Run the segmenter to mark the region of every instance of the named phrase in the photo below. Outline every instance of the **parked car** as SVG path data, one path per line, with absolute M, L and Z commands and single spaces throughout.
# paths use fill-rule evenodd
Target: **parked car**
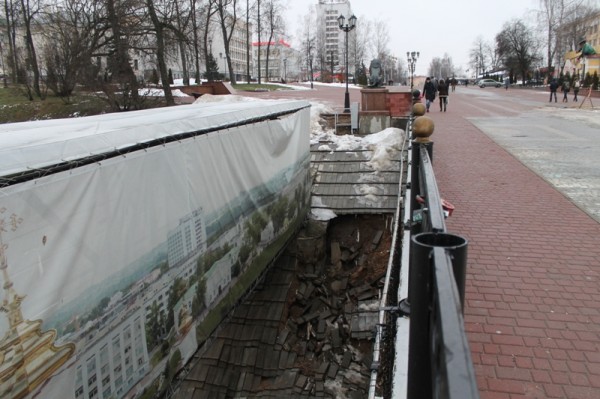
M 502 85 L 502 83 L 494 80 L 492 79 L 482 79 L 478 81 L 477 84 L 480 88 L 491 87 L 501 87 Z

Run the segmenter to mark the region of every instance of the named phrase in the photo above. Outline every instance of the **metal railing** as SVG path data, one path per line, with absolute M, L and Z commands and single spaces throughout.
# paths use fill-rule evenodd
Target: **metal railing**
M 423 399 L 436 398 L 461 399 L 475 399 L 479 397 L 470 351 L 466 336 L 462 311 L 464 300 L 467 248 L 467 240 L 460 236 L 448 233 L 445 224 L 445 215 L 433 170 L 431 159 L 433 142 L 421 143 L 412 141 L 412 152 L 410 192 L 411 226 L 408 297 L 403 306 L 410 314 L 407 397 Z M 416 201 L 419 196 L 421 203 Z

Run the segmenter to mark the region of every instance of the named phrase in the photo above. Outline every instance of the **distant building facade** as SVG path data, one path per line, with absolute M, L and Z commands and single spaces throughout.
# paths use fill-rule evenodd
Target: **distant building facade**
M 318 36 L 322 42 L 323 47 L 326 70 L 333 65 L 334 72 L 345 71 L 345 32 L 339 28 L 338 18 L 341 14 L 345 18 L 347 22 L 352 13 L 350 1 L 346 0 L 319 0 L 316 9 L 316 13 L 318 29 Z M 349 58 L 349 70 L 354 71 L 353 60 Z M 356 31 L 349 32 L 349 35 L 353 35 Z
M 571 23 L 566 24 L 559 29 L 557 33 L 560 47 L 565 50 L 563 58 L 560 63 L 564 65 L 561 72 L 578 76 L 582 79 L 588 74 L 593 75 L 596 71 L 600 76 L 600 11 L 583 18 L 578 19 Z M 585 57 L 578 59 L 579 42 L 583 39 L 596 50 L 596 55 Z M 558 76 L 561 71 L 555 71 L 555 76 Z
M 258 61 L 259 53 L 261 62 L 260 67 L 261 81 L 281 82 L 286 81 L 294 81 L 298 79 L 299 66 L 301 61 L 301 56 L 298 51 L 293 49 L 290 44 L 282 38 L 269 42 L 252 42 L 253 52 L 253 59 Z M 255 68 L 253 72 L 254 77 L 258 77 L 258 63 L 254 63 Z M 267 51 L 268 53 L 268 72 L 267 69 Z

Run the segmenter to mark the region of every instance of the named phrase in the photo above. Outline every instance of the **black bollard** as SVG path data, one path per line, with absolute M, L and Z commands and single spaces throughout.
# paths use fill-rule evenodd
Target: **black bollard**
M 434 248 L 444 248 L 450 255 L 461 302 L 461 309 L 464 298 L 464 290 L 466 266 L 466 256 L 467 240 L 462 237 L 447 233 L 439 233 L 427 232 L 412 236 L 410 254 L 409 285 L 410 319 L 407 393 L 409 398 L 431 399 L 433 395 L 432 389 L 433 385 L 431 365 L 431 314 L 434 284 Z

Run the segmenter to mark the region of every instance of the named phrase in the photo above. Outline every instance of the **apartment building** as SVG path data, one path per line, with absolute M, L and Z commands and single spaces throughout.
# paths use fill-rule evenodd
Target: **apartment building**
M 347 22 L 352 13 L 351 6 L 349 0 L 319 0 L 316 8 L 318 29 L 318 36 L 323 42 L 324 46 L 323 50 L 326 63 L 327 66 L 334 65 L 334 70 L 340 71 L 345 69 L 345 32 L 340 29 L 338 19 L 340 15 L 344 16 Z M 353 66 L 349 65 L 350 70 L 353 71 Z

